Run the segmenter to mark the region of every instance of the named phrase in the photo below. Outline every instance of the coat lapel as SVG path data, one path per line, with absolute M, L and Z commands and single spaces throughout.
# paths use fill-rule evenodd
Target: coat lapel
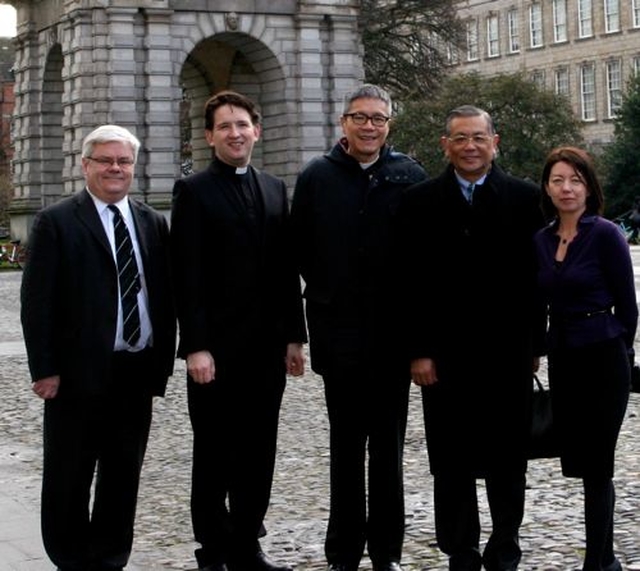
M 94 203 L 86 188 L 73 197 L 76 203 L 76 214 L 83 225 L 87 228 L 111 259 L 113 258 L 112 251 L 101 220 L 99 216 Z

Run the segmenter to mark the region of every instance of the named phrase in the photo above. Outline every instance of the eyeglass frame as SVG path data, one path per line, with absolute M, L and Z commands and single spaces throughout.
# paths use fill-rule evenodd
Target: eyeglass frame
M 113 159 L 106 157 L 100 157 L 96 158 L 90 156 L 84 157 L 88 160 L 92 161 L 104 168 L 111 168 L 115 163 L 118 167 L 123 169 L 133 167 L 135 164 L 135 160 L 128 158 L 117 158 Z
M 472 143 L 477 146 L 483 146 L 488 144 L 495 139 L 496 134 L 490 134 L 492 135 L 478 133 L 471 135 L 465 135 L 461 133 L 454 136 L 446 136 L 447 141 L 453 145 L 458 146 L 464 146 L 470 143 Z
M 369 122 L 371 122 L 372 126 L 380 128 L 384 127 L 390 121 L 391 117 L 381 114 L 368 115 L 364 113 L 360 112 L 354 112 L 350 113 L 344 113 L 342 117 L 350 117 L 354 125 L 361 126 L 365 126 Z M 375 121 L 383 121 L 379 124 L 376 124 Z M 356 116 L 365 119 L 355 119 Z

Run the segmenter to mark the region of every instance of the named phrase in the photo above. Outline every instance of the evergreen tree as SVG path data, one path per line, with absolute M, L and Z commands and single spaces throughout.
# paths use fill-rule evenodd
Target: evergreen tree
M 603 172 L 606 213 L 608 217 L 612 218 L 623 215 L 631 209 L 636 198 L 640 197 L 640 162 L 638 158 L 638 143 L 640 139 L 640 76 L 636 76 L 630 81 L 624 94 L 621 106 L 617 114 L 614 124 L 614 138 L 612 143 L 606 147 L 603 153 L 601 162 Z
M 567 98 L 543 89 L 520 74 L 505 74 L 492 77 L 482 77 L 477 72 L 448 78 L 442 85 L 440 89 L 428 98 L 409 102 L 403 105 L 392 125 L 390 140 L 400 150 L 413 155 L 423 163 L 430 176 L 436 176 L 443 168 L 445 161 L 439 139 L 443 134 L 445 118 L 450 110 L 464 104 L 475 105 L 487 111 L 493 118 L 496 130 L 500 137 L 498 163 L 506 170 L 512 174 L 538 182 L 546 154 L 555 146 L 567 144 L 582 145 L 583 141 L 580 122 L 576 119 Z

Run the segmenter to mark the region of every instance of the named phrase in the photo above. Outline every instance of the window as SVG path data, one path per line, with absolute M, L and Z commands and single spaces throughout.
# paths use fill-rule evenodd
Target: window
M 634 28 L 640 27 L 640 0 L 632 0 L 632 24 Z
M 580 71 L 581 106 L 582 110 L 582 121 L 593 121 L 596 119 L 595 106 L 595 67 L 593 63 L 582 64 Z
M 531 74 L 531 81 L 537 85 L 539 89 L 545 89 L 545 74 L 543 70 L 534 70 Z
M 542 25 L 542 11 L 541 4 L 537 3 L 531 5 L 529 10 L 530 28 L 530 46 L 534 48 L 539 47 L 543 45 Z
M 554 86 L 556 94 L 566 96 L 568 97 L 570 95 L 569 82 L 569 73 L 568 68 L 562 67 L 555 70 L 555 84 Z
M 640 56 L 636 56 L 635 58 L 634 56 L 632 63 L 633 71 L 633 75 L 636 76 L 640 75 Z
M 567 41 L 567 9 L 566 0 L 553 0 L 553 10 L 554 32 L 554 43 L 563 42 Z
M 510 9 L 507 16 L 508 20 L 509 48 L 509 53 L 516 53 L 520 51 L 520 38 L 518 16 L 518 9 Z
M 467 22 L 466 27 L 467 53 L 467 60 L 472 61 L 477 60 L 479 56 L 478 53 L 478 24 L 476 20 L 471 20 Z
M 452 66 L 460 63 L 460 56 L 458 47 L 450 43 L 447 43 L 446 48 L 446 52 L 447 64 Z
M 499 23 L 497 15 L 492 15 L 487 18 L 487 57 L 495 57 L 500 55 L 499 36 Z
M 604 8 L 605 30 L 607 33 L 616 32 L 620 30 L 620 25 L 619 0 L 604 0 Z
M 580 38 L 584 38 L 593 36 L 592 2 L 592 0 L 578 0 L 578 33 Z
M 608 104 L 608 117 L 613 118 L 617 115 L 622 103 L 622 83 L 621 60 L 612 60 L 606 63 L 606 73 Z

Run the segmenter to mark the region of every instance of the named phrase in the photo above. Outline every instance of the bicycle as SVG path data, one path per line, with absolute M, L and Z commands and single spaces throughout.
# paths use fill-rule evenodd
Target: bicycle
M 10 242 L 2 243 L 0 246 L 0 268 L 23 269 L 26 259 L 25 250 L 20 244 L 20 240 L 11 240 Z

